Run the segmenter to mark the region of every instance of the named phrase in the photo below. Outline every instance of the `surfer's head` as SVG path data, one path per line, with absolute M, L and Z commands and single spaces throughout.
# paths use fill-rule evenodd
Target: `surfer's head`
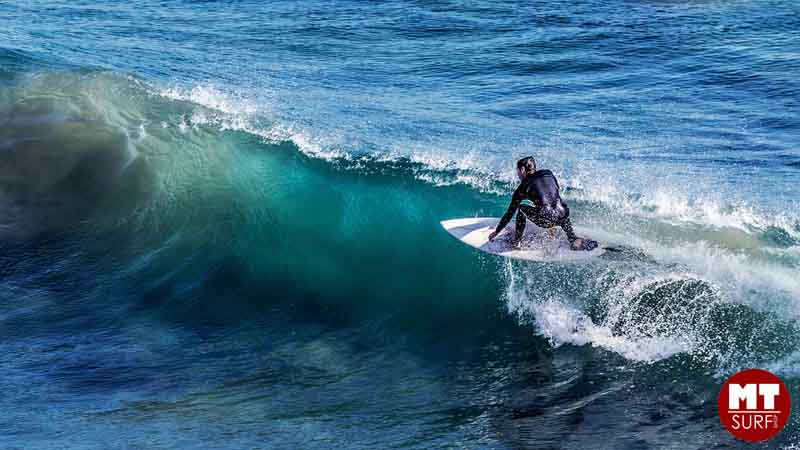
M 520 179 L 521 180 L 528 176 L 536 171 L 536 163 L 534 158 L 530 156 L 517 160 L 517 172 Z

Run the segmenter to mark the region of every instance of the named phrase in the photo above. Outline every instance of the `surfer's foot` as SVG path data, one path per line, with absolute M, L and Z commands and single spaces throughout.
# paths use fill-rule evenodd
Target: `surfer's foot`
M 577 238 L 571 242 L 571 249 L 577 251 L 590 251 L 598 247 L 598 242 L 593 240 L 582 238 Z

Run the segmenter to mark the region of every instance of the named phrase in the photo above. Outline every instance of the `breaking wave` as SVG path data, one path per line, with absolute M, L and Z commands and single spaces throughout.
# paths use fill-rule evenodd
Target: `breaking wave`
M 268 302 L 297 301 L 334 309 L 345 315 L 372 315 L 376 310 L 393 312 L 400 323 L 412 325 L 421 314 L 453 315 L 496 308 L 498 298 L 518 321 L 555 344 L 592 345 L 641 363 L 685 356 L 722 372 L 756 362 L 773 365 L 780 371 L 796 371 L 798 341 L 800 238 L 796 217 L 699 197 L 681 196 L 664 186 L 642 191 L 622 190 L 613 184 L 556 166 L 567 187 L 567 197 L 581 231 L 621 248 L 589 263 L 577 265 L 521 264 L 474 254 L 441 231 L 437 222 L 446 218 L 501 214 L 514 177 L 503 163 L 471 153 L 456 160 L 424 153 L 371 152 L 348 146 L 345 139 L 275 117 L 264 105 L 207 85 L 192 88 L 160 87 L 135 78 L 104 72 L 40 73 L 17 79 L 0 92 L 3 197 L 7 208 L 2 229 L 6 238 L 28 240 L 65 229 L 80 242 L 112 235 L 118 244 L 110 258 L 128 262 L 111 276 L 139 280 L 140 296 L 193 309 L 208 273 L 238 277 Z M 79 270 L 67 262 L 59 271 Z

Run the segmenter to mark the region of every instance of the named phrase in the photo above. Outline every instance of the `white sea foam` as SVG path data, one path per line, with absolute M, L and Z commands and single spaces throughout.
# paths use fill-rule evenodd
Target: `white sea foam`
M 718 287 L 728 298 L 746 301 L 755 307 L 771 310 L 778 306 L 782 307 L 781 314 L 788 314 L 800 318 L 800 280 L 794 267 L 759 257 L 757 253 L 723 247 L 701 240 L 679 242 L 669 241 L 665 243 L 649 239 L 639 234 L 627 234 L 611 233 L 594 227 L 591 231 L 592 236 L 603 241 L 621 243 L 641 250 L 663 265 L 680 267 L 694 277 L 706 280 Z
M 577 345 L 593 345 L 619 354 L 632 361 L 651 362 L 661 360 L 682 352 L 689 352 L 692 348 L 692 342 L 677 336 L 638 337 L 634 338 L 624 335 L 615 335 L 609 326 L 596 324 L 588 317 L 581 312 L 559 301 L 549 300 L 542 303 L 536 303 L 531 306 L 539 332 L 557 346 L 566 343 Z
M 521 272 L 509 261 L 505 267 L 505 277 L 507 281 L 506 298 L 506 306 L 509 312 L 517 317 L 524 323 L 531 323 L 541 335 L 546 338 L 556 347 L 564 344 L 581 345 L 592 345 L 621 355 L 629 360 L 641 362 L 653 362 L 667 358 L 679 353 L 690 353 L 698 346 L 693 335 L 676 329 L 674 333 L 644 335 L 631 332 L 619 332 L 612 329 L 617 320 L 624 312 L 621 308 L 609 312 L 608 317 L 601 323 L 596 323 L 574 302 L 558 293 L 550 293 L 547 298 L 533 298 L 525 287 L 537 284 L 525 272 Z M 618 306 L 624 306 L 626 300 L 634 297 L 648 283 L 642 282 L 638 284 L 621 284 L 617 287 L 624 295 L 618 302 Z
M 755 231 L 762 232 L 771 227 L 782 229 L 795 239 L 800 239 L 797 216 L 791 212 L 777 213 L 773 211 L 761 210 L 740 201 L 726 200 L 720 193 L 708 192 L 700 197 L 690 195 L 679 186 L 671 185 L 659 185 L 657 181 L 651 185 L 641 187 L 637 190 L 632 190 L 630 186 L 620 186 L 616 181 L 589 175 L 569 179 L 569 185 L 580 190 L 579 199 L 604 204 L 613 210 L 636 216 L 660 220 L 674 224 L 691 224 L 709 226 L 719 228 L 733 228 L 749 233 Z M 635 196 L 630 193 L 639 191 Z
M 609 326 L 602 324 L 596 324 L 586 315 L 578 309 L 561 300 L 551 299 L 539 302 L 534 302 L 524 296 L 509 297 L 507 305 L 510 312 L 527 321 L 531 318 L 539 334 L 548 339 L 556 347 L 564 344 L 581 345 L 592 345 L 618 354 L 632 361 L 652 362 L 664 359 L 679 353 L 691 351 L 692 342 L 672 336 L 640 337 L 632 338 L 625 335 L 615 334 Z
M 658 220 L 674 224 L 691 224 L 721 228 L 734 228 L 747 233 L 762 232 L 771 227 L 782 229 L 794 239 L 800 239 L 799 219 L 790 212 L 763 211 L 743 202 L 732 202 L 707 193 L 703 196 L 693 196 L 674 183 L 642 185 L 636 190 L 627 184 L 621 186 L 618 177 L 604 176 L 599 169 L 561 173 L 556 166 L 555 170 L 565 185 L 578 190 L 577 199 L 602 204 L 607 209 L 631 215 Z M 199 85 L 191 88 L 173 87 L 158 90 L 159 95 L 173 100 L 190 102 L 205 107 L 194 112 L 187 123 L 179 122 L 177 126 L 184 131 L 191 125 L 211 124 L 225 130 L 241 131 L 258 136 L 270 142 L 291 141 L 307 155 L 328 160 L 342 159 L 351 160 L 364 157 L 343 143 L 344 138 L 331 130 L 322 132 L 294 121 L 288 123 L 277 119 L 268 102 L 256 103 L 241 93 L 231 93 L 212 85 Z M 426 169 L 417 171 L 416 176 L 422 181 L 441 186 L 460 184 L 467 185 L 487 193 L 508 194 L 517 180 L 512 165 L 498 156 L 468 149 L 446 149 L 433 147 L 427 141 L 398 143 L 396 148 L 379 149 L 370 156 L 379 161 L 394 161 L 406 159 Z M 545 148 L 538 152 L 549 154 Z
M 550 275 L 509 263 L 505 267 L 507 309 L 526 323 L 532 323 L 538 332 L 555 344 L 593 345 L 619 354 L 634 361 L 652 362 L 680 353 L 692 354 L 704 359 L 713 358 L 721 364 L 728 364 L 726 352 L 715 339 L 717 324 L 709 322 L 710 310 L 721 303 L 742 303 L 757 311 L 767 312 L 777 318 L 795 321 L 800 319 L 800 282 L 794 269 L 767 261 L 758 261 L 749 256 L 699 242 L 679 245 L 663 245 L 635 236 L 627 236 L 628 244 L 645 252 L 652 260 L 624 262 L 622 266 L 608 265 L 593 272 L 594 286 L 591 290 L 599 295 L 593 307 L 587 307 L 582 300 L 551 289 L 529 289 L 538 286 Z M 598 307 L 604 310 L 602 323 L 596 323 L 584 312 Z M 594 230 L 593 235 L 601 239 L 620 242 L 621 235 Z M 651 294 L 669 306 L 666 310 L 646 304 Z M 789 368 L 800 367 L 796 358 L 783 365 Z
M 191 89 L 172 87 L 159 91 L 160 96 L 174 100 L 185 101 L 200 105 L 205 108 L 195 111 L 189 121 L 192 125 L 213 125 L 223 130 L 239 131 L 258 136 L 270 142 L 291 141 L 297 146 L 299 150 L 311 156 L 329 160 L 339 158 L 346 157 L 346 153 L 340 150 L 330 142 L 326 142 L 296 124 L 287 125 L 276 123 L 262 124 L 260 118 L 269 112 L 261 109 L 261 105 L 257 106 L 243 97 L 230 95 L 212 86 L 198 86 Z M 181 122 L 177 125 L 182 131 L 186 131 L 187 124 Z

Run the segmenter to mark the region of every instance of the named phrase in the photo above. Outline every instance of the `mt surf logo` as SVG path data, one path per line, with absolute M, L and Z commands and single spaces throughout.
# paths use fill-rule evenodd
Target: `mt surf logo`
M 749 442 L 759 442 L 767 440 L 777 435 L 783 429 L 787 422 L 791 411 L 791 402 L 790 395 L 786 386 L 781 379 L 766 370 L 756 369 L 749 369 L 737 373 L 727 380 L 723 386 L 718 400 L 718 410 L 721 421 L 731 434 L 737 438 Z

